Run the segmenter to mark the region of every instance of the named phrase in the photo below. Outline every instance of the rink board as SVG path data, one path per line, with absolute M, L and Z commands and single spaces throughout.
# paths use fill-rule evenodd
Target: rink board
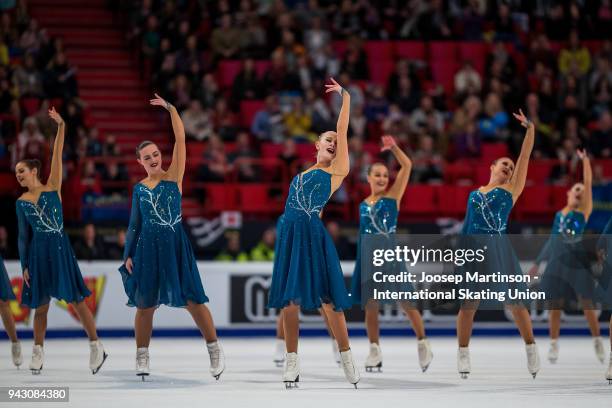
M 265 336 L 274 334 L 277 310 L 266 308 L 268 289 L 271 281 L 272 263 L 264 262 L 235 263 L 231 262 L 199 262 L 198 266 L 210 301 L 208 305 L 213 315 L 217 327 L 224 335 Z M 79 262 L 85 281 L 92 293 L 87 302 L 95 317 L 99 330 L 106 336 L 132 336 L 135 308 L 126 306 L 127 299 L 118 270 L 119 263 L 106 261 Z M 190 316 L 185 310 L 161 306 L 155 314 L 155 334 L 170 336 L 186 336 L 199 335 Z M 81 327 L 70 307 L 53 299 L 48 318 L 49 335 L 63 337 L 82 336 Z M 508 335 L 516 332 L 508 314 L 501 311 L 486 320 L 476 323 L 475 334 Z M 423 311 L 430 335 L 455 335 L 455 314 L 438 315 L 428 311 Z M 381 324 L 383 331 L 390 335 L 412 335 L 404 317 L 395 310 L 384 310 L 381 315 Z M 33 311 L 11 301 L 11 307 L 19 329 L 26 337 L 31 333 Z M 315 313 L 302 313 L 302 335 L 325 335 L 325 327 L 319 315 Z M 583 317 L 579 315 L 565 315 L 564 328 L 567 334 L 587 334 Z M 346 313 L 352 334 L 363 335 L 363 311 L 357 306 Z M 6 265 L 16 295 L 20 298 L 22 282 L 19 262 L 7 260 Z M 544 332 L 546 328 L 546 315 L 534 312 L 532 314 L 536 331 Z M 342 266 L 348 284 L 355 262 L 343 262 Z M 5 338 L 5 333 L 0 331 L 0 338 Z M 601 316 L 602 320 L 608 318 L 606 314 Z

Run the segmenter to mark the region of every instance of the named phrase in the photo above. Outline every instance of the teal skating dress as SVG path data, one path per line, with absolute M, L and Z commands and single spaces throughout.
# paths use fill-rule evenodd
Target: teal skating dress
M 595 300 L 602 305 L 602 309 L 608 310 L 612 309 L 612 217 L 610 217 L 597 243 L 597 251 L 603 251 L 604 258 L 601 267 L 601 275 L 599 278 L 599 283 L 596 288 Z
M 183 228 L 181 206 L 182 198 L 177 182 L 162 180 L 152 189 L 139 182 L 134 188 L 129 227 L 126 238 L 124 262 L 128 257 L 132 258 L 133 267 L 131 275 L 124 264 L 119 268 L 128 300 L 128 305 L 143 308 L 157 307 L 162 304 L 174 307 L 186 307 L 188 301 L 199 304 L 208 302 L 202 283 L 191 244 Z
M 587 254 L 582 241 L 582 237 L 586 224 L 586 219 L 582 212 L 572 210 L 565 215 L 559 210 L 555 215 L 550 237 L 536 260 L 537 264 L 546 258 L 547 264 L 541 280 L 541 288 L 546 294 L 547 302 L 556 302 L 567 299 L 572 300 L 576 294 L 588 299 L 592 299 L 595 283 L 591 274 Z
M 472 272 L 478 272 L 482 275 L 490 275 L 499 273 L 503 275 L 523 275 L 519 262 L 511 243 L 507 236 L 507 230 L 508 220 L 513 204 L 512 194 L 507 190 L 500 187 L 496 187 L 487 193 L 483 193 L 478 190 L 472 191 L 469 195 L 459 248 L 466 249 L 470 248 L 475 250 L 485 248 L 484 261 L 467 263 L 457 269 L 459 273 Z M 463 282 L 463 287 L 473 292 L 490 291 L 506 293 L 504 304 L 523 303 L 523 302 L 509 299 L 507 295 L 512 291 L 524 292 L 528 286 L 523 282 L 472 282 Z M 504 305 L 496 300 L 481 300 L 480 306 L 496 308 Z
M 396 233 L 398 213 L 398 204 L 395 199 L 388 197 L 382 197 L 372 205 L 362 200 L 359 208 L 360 212 L 360 227 L 359 231 L 360 235 L 358 240 L 356 261 L 351 283 L 351 295 L 353 304 L 360 304 L 365 305 L 369 299 L 362 299 L 362 279 L 370 279 L 372 275 L 372 271 L 366 271 L 367 276 L 362 276 L 361 254 L 362 250 L 362 237 L 367 234 L 377 234 L 381 239 L 376 241 L 376 247 L 380 243 L 385 243 L 392 247 L 392 236 Z M 398 283 L 389 289 L 398 290 Z M 394 267 L 399 266 L 397 262 L 390 264 Z M 385 290 L 378 285 L 377 289 Z
M 331 195 L 331 175 L 319 168 L 305 173 L 300 173 L 293 178 L 286 203 L 284 213 L 279 219 L 277 225 L 277 240 L 275 246 L 275 258 L 268 307 L 280 309 L 292 303 L 299 305 L 306 310 L 314 310 L 320 308 L 322 303 L 333 304 L 336 311 L 350 308 L 352 303 L 346 289 L 338 255 L 332 239 L 320 219 L 320 214 Z
M 18 245 L 22 270 L 28 269 L 30 280 L 29 287 L 24 281 L 21 304 L 34 308 L 48 304 L 52 297 L 71 303 L 83 301 L 90 293 L 84 282 L 75 256 L 69 240 L 64 231 L 62 207 L 58 191 L 46 191 L 41 193 L 38 201 L 34 203 L 22 199 L 17 200 L 16 208 L 19 228 Z
M 8 274 L 3 261 L 2 257 L 0 255 L 0 300 L 3 301 L 11 300 L 15 300 L 16 298 L 13 291 L 11 283 L 9 279 Z

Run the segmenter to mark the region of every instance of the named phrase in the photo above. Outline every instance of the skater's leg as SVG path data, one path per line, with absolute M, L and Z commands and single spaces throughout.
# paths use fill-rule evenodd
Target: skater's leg
M 333 310 L 333 305 L 329 304 L 323 304 L 322 307 L 326 314 L 330 324 L 331 330 L 335 335 L 336 341 L 338 345 L 340 352 L 346 351 L 350 349 L 348 334 L 344 312 L 337 312 Z
M 284 331 L 285 337 L 286 349 L 287 353 L 297 353 L 298 348 L 299 326 L 299 306 L 294 304 L 290 304 L 284 308 L 282 312 Z
M 370 343 L 374 343 L 379 344 L 379 337 L 380 333 L 379 324 L 379 305 L 377 301 L 373 300 L 369 300 L 366 304 L 365 309 L 365 319 L 367 335 Z
M 333 341 L 335 338 L 335 336 L 326 313 L 323 308 L 320 308 L 319 311 L 325 323 L 328 334 Z
M 282 340 L 284 340 L 285 336 L 284 332 L 283 313 L 282 309 L 277 317 L 276 328 L 276 338 Z
M 0 313 L 3 323 L 6 332 L 11 341 L 14 343 L 18 341 L 18 339 L 15 326 L 15 322 L 9 306 L 9 301 L 0 301 Z
M 458 343 L 459 347 L 468 347 L 472 332 L 473 322 L 478 306 L 478 302 L 471 302 L 463 305 L 458 313 L 456 326 Z
M 77 303 L 73 303 L 73 307 L 74 307 L 79 317 L 81 323 L 83 327 L 87 334 L 90 341 L 94 341 L 98 339 L 97 334 L 95 323 L 91 312 L 84 301 L 82 301 Z
M 401 305 L 404 312 L 410 321 L 416 336 L 418 340 L 425 338 L 425 330 L 423 320 L 420 311 L 411 304 L 403 301 Z
M 559 309 L 551 309 L 549 312 L 549 332 L 550 338 L 554 340 L 560 338 L 560 330 L 561 310 Z
M 136 312 L 135 319 L 135 335 L 137 348 L 148 348 L 152 334 L 152 327 L 153 319 L 155 308 L 146 308 L 144 309 L 138 308 Z
M 598 317 L 593 303 L 590 299 L 581 299 L 582 309 L 583 307 L 583 312 L 587 321 L 592 337 L 600 337 L 600 326 L 598 321 Z
M 202 335 L 205 339 L 207 343 L 211 343 L 217 341 L 217 335 L 212 316 L 208 308 L 203 304 L 199 304 L 189 301 L 187 303 L 187 309 L 191 315 L 194 321 L 198 327 Z
M 532 325 L 531 318 L 527 309 L 523 306 L 512 306 L 511 309 L 514 319 L 521 336 L 524 340 L 525 344 L 531 344 L 535 343 Z
M 48 304 L 37 307 L 35 310 L 34 317 L 33 331 L 34 333 L 34 344 L 42 346 L 44 343 L 47 325 L 47 315 L 49 308 L 49 304 Z

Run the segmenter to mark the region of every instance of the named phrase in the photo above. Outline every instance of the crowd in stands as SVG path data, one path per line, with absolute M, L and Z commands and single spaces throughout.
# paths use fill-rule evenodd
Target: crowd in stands
M 572 150 L 581 145 L 596 157 L 609 158 L 612 153 L 612 120 L 609 108 L 612 96 L 611 38 L 612 7 L 609 2 L 557 1 L 418 0 L 409 2 L 360 0 L 328 1 L 273 1 L 165 2 L 145 0 L 123 3 L 129 17 L 130 36 L 138 46 L 155 89 L 168 96 L 181 111 L 190 139 L 210 142 L 204 158 L 210 163 L 197 173 L 200 181 L 219 181 L 234 169 L 225 145 L 236 142 L 250 155 L 259 155 L 257 149 L 262 143 L 309 142 L 324 130 L 333 129 L 341 100 L 335 95 L 327 99 L 322 92 L 325 79 L 334 76 L 352 95 L 350 134 L 354 146 L 388 133 L 395 135 L 409 151 L 416 165 L 413 182 L 441 181 L 445 162 L 480 156 L 483 143 L 506 142 L 515 154 L 522 139 L 522 130 L 511 122 L 510 112 L 521 107 L 537 125 L 538 137 L 533 157 L 558 159 L 561 164 L 550 176 L 551 181 L 565 181 L 566 167 L 577 160 Z M 436 83 L 430 72 L 436 56 L 425 60 L 398 58 L 378 61 L 368 56 L 368 41 L 379 40 L 427 40 L 479 41 L 488 45 L 485 61 L 461 60 L 450 85 Z M 241 121 L 241 101 L 264 100 L 263 108 L 254 116 L 247 135 Z M 222 82 L 224 61 L 240 61 L 241 68 L 225 87 Z M 353 174 L 364 176 L 363 167 L 376 158 L 366 151 L 353 163 Z M 391 62 L 394 66 L 386 80 L 375 78 L 371 68 Z M 241 181 L 257 180 L 256 175 L 247 170 Z

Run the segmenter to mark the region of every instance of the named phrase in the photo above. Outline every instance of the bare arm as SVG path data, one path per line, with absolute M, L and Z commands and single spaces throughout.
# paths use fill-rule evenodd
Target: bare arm
M 335 91 L 341 93 L 342 97 L 342 106 L 339 115 L 337 125 L 337 142 L 336 155 L 331 165 L 332 173 L 338 176 L 345 177 L 349 174 L 350 166 L 347 136 L 348 132 L 350 112 L 350 94 L 345 90 L 331 77 L 332 85 L 327 85 L 326 93 Z
M 589 220 L 588 219 L 592 211 L 593 206 L 592 199 L 592 171 L 589 157 L 585 150 L 578 150 L 577 153 L 579 157 L 582 161 L 583 169 L 583 182 L 585 190 L 581 209 L 585 216 L 585 219 Z
M 157 95 L 155 93 L 155 98 L 150 101 L 151 105 L 164 107 L 170 113 L 173 131 L 175 137 L 175 141 L 173 151 L 172 161 L 167 171 L 169 179 L 177 182 L 181 186 L 185 170 L 186 156 L 185 130 L 179 114 L 175 107 Z
M 401 166 L 395 181 L 388 192 L 388 196 L 395 199 L 399 203 L 403 196 L 408 183 L 412 166 L 412 162 L 408 156 L 398 147 L 392 136 L 383 136 L 383 146 L 382 151 L 389 150 L 392 152 L 394 156 Z
M 527 129 L 518 160 L 510 182 L 512 195 L 514 203 L 521 194 L 525 185 L 527 175 L 530 156 L 533 149 L 535 136 L 535 127 L 533 123 L 527 119 L 521 109 L 519 114 L 513 114 L 515 118 L 521 121 L 521 125 Z
M 47 185 L 55 191 L 61 191 L 62 177 L 62 157 L 64 142 L 65 124 L 61 116 L 56 111 L 53 106 L 49 111 L 50 118 L 56 122 L 58 126 L 53 148 L 53 152 L 52 157 L 50 173 L 47 183 Z

